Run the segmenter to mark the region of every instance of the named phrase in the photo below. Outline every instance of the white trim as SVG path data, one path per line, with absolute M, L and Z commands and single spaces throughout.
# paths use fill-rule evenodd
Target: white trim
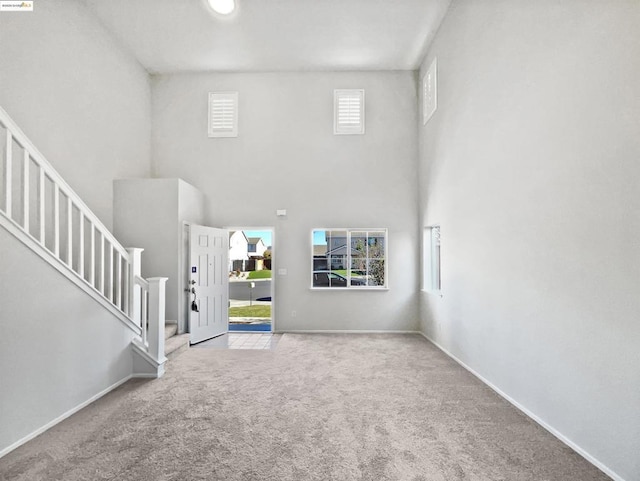
M 272 300 L 271 303 L 271 329 L 270 333 L 275 333 L 276 319 L 275 287 L 277 281 L 276 276 L 278 278 L 275 252 L 276 250 L 276 226 L 258 226 L 240 227 L 233 225 L 235 226 L 223 226 L 222 228 L 230 232 L 233 231 L 241 231 L 244 235 L 244 231 L 269 231 L 271 234 L 271 279 L 271 284 L 270 295 Z M 227 331 L 236 333 L 241 331 Z
M 131 379 L 158 379 L 159 377 L 157 374 L 153 373 L 135 373 L 131 375 Z
M 334 89 L 334 135 L 361 135 L 365 133 L 365 93 L 364 89 Z M 347 98 L 349 102 L 357 100 L 358 104 L 357 123 L 350 122 L 340 123 L 340 101 Z
M 221 138 L 238 137 L 238 103 L 239 93 L 236 91 L 222 91 L 218 92 L 209 92 L 208 97 L 208 136 L 211 138 Z M 214 124 L 214 112 L 220 112 L 220 108 L 225 109 L 221 114 L 222 116 L 215 119 L 218 123 L 222 121 L 224 125 L 216 127 Z M 222 102 L 227 104 L 213 106 L 217 103 Z M 227 123 L 226 120 L 230 120 L 230 127 Z M 225 118 L 230 114 L 230 119 Z
M 311 229 L 311 248 L 310 265 L 311 267 L 309 279 L 311 284 L 309 290 L 318 291 L 348 291 L 352 290 L 375 291 L 387 291 L 390 289 L 389 276 L 389 228 L 375 228 L 341 227 L 327 228 L 317 227 Z M 351 236 L 351 232 L 366 232 L 367 234 L 371 232 L 383 232 L 385 241 L 384 250 L 384 285 L 380 286 L 354 286 L 350 285 L 351 278 L 350 269 L 347 269 L 347 281 L 349 285 L 344 287 L 319 287 L 313 285 L 314 259 L 314 235 L 316 231 L 324 231 L 326 236 L 326 231 L 345 231 L 347 236 L 347 244 L 350 244 Z M 326 271 L 331 270 L 328 265 Z M 351 254 L 346 255 L 351 256 Z
M 292 330 L 284 329 L 286 330 L 273 331 L 273 334 L 285 334 L 289 333 L 294 334 L 401 334 L 405 335 L 422 334 L 420 331 L 398 330 Z
M 6 455 L 32 439 L 53 427 L 82 409 L 120 386 L 132 378 L 134 376 L 130 375 L 106 388 L 63 414 L 14 443 L 0 451 L 0 458 Z
M 135 351 L 141 355 L 145 360 L 151 364 L 156 368 L 161 366 L 169 359 L 163 354 L 161 359 L 157 359 L 152 356 L 148 351 L 146 347 L 141 340 L 137 339 L 133 339 L 131 344 Z M 163 279 L 167 278 L 160 278 Z
M 108 310 L 126 326 L 138 335 L 141 335 L 141 328 L 134 323 L 127 315 L 110 302 L 94 287 L 87 281 L 78 274 L 59 258 L 55 257 L 47 248 L 42 246 L 35 238 L 23 231 L 21 227 L 12 219 L 8 218 L 4 212 L 0 211 L 0 225 L 2 226 L 30 249 L 89 295 L 96 301 Z
M 604 473 L 609 476 L 615 481 L 626 481 L 619 475 L 598 460 L 578 445 L 548 424 L 538 416 L 505 393 L 455 356 L 429 337 L 423 331 L 418 331 L 424 338 L 465 369 L 503 398 L 550 433 Z
M 434 58 L 422 80 L 422 93 L 423 121 L 423 125 L 426 125 L 437 109 L 437 58 Z
M 7 128 L 11 133 L 14 141 L 18 143 L 23 149 L 28 150 L 31 158 L 38 165 L 46 170 L 46 174 L 60 192 L 72 200 L 72 204 L 84 213 L 85 217 L 93 223 L 96 227 L 117 250 L 120 251 L 124 258 L 128 259 L 127 253 L 117 240 L 98 218 L 87 206 L 46 159 L 43 154 L 39 151 L 26 135 L 4 110 L 0 106 L 0 124 Z

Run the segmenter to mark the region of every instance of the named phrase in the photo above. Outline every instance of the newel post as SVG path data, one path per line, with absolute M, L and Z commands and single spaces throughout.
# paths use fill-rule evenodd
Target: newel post
M 167 278 L 162 277 L 148 278 L 149 288 L 149 326 L 148 337 L 149 353 L 157 362 L 162 363 L 166 360 L 164 352 L 165 350 L 165 338 L 164 334 L 165 322 L 165 286 Z
M 129 281 L 129 287 L 130 291 L 128 311 L 129 315 L 136 325 L 142 327 L 141 310 L 141 288 L 135 280 L 136 276 L 141 277 L 141 255 L 144 249 L 140 248 L 126 248 L 130 258 Z

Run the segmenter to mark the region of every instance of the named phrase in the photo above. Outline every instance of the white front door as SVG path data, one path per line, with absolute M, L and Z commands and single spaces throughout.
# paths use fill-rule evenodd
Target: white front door
M 228 248 L 229 238 L 227 230 L 196 225 L 190 225 L 189 267 L 190 273 L 188 286 L 190 297 L 188 305 L 189 319 L 190 343 L 194 344 L 228 332 Z

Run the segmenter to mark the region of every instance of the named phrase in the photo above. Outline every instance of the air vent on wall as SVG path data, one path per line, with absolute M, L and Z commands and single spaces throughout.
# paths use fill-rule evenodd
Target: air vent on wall
M 238 137 L 238 92 L 211 92 L 209 95 L 209 122 L 208 133 L 209 137 Z
M 349 90 L 334 90 L 334 134 L 364 134 L 365 129 L 364 106 L 364 90 L 360 89 L 353 89 Z

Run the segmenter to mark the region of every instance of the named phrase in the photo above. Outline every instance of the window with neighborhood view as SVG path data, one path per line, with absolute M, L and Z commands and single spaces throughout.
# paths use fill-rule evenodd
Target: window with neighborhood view
M 312 263 L 312 288 L 387 288 L 387 229 L 313 229 Z

